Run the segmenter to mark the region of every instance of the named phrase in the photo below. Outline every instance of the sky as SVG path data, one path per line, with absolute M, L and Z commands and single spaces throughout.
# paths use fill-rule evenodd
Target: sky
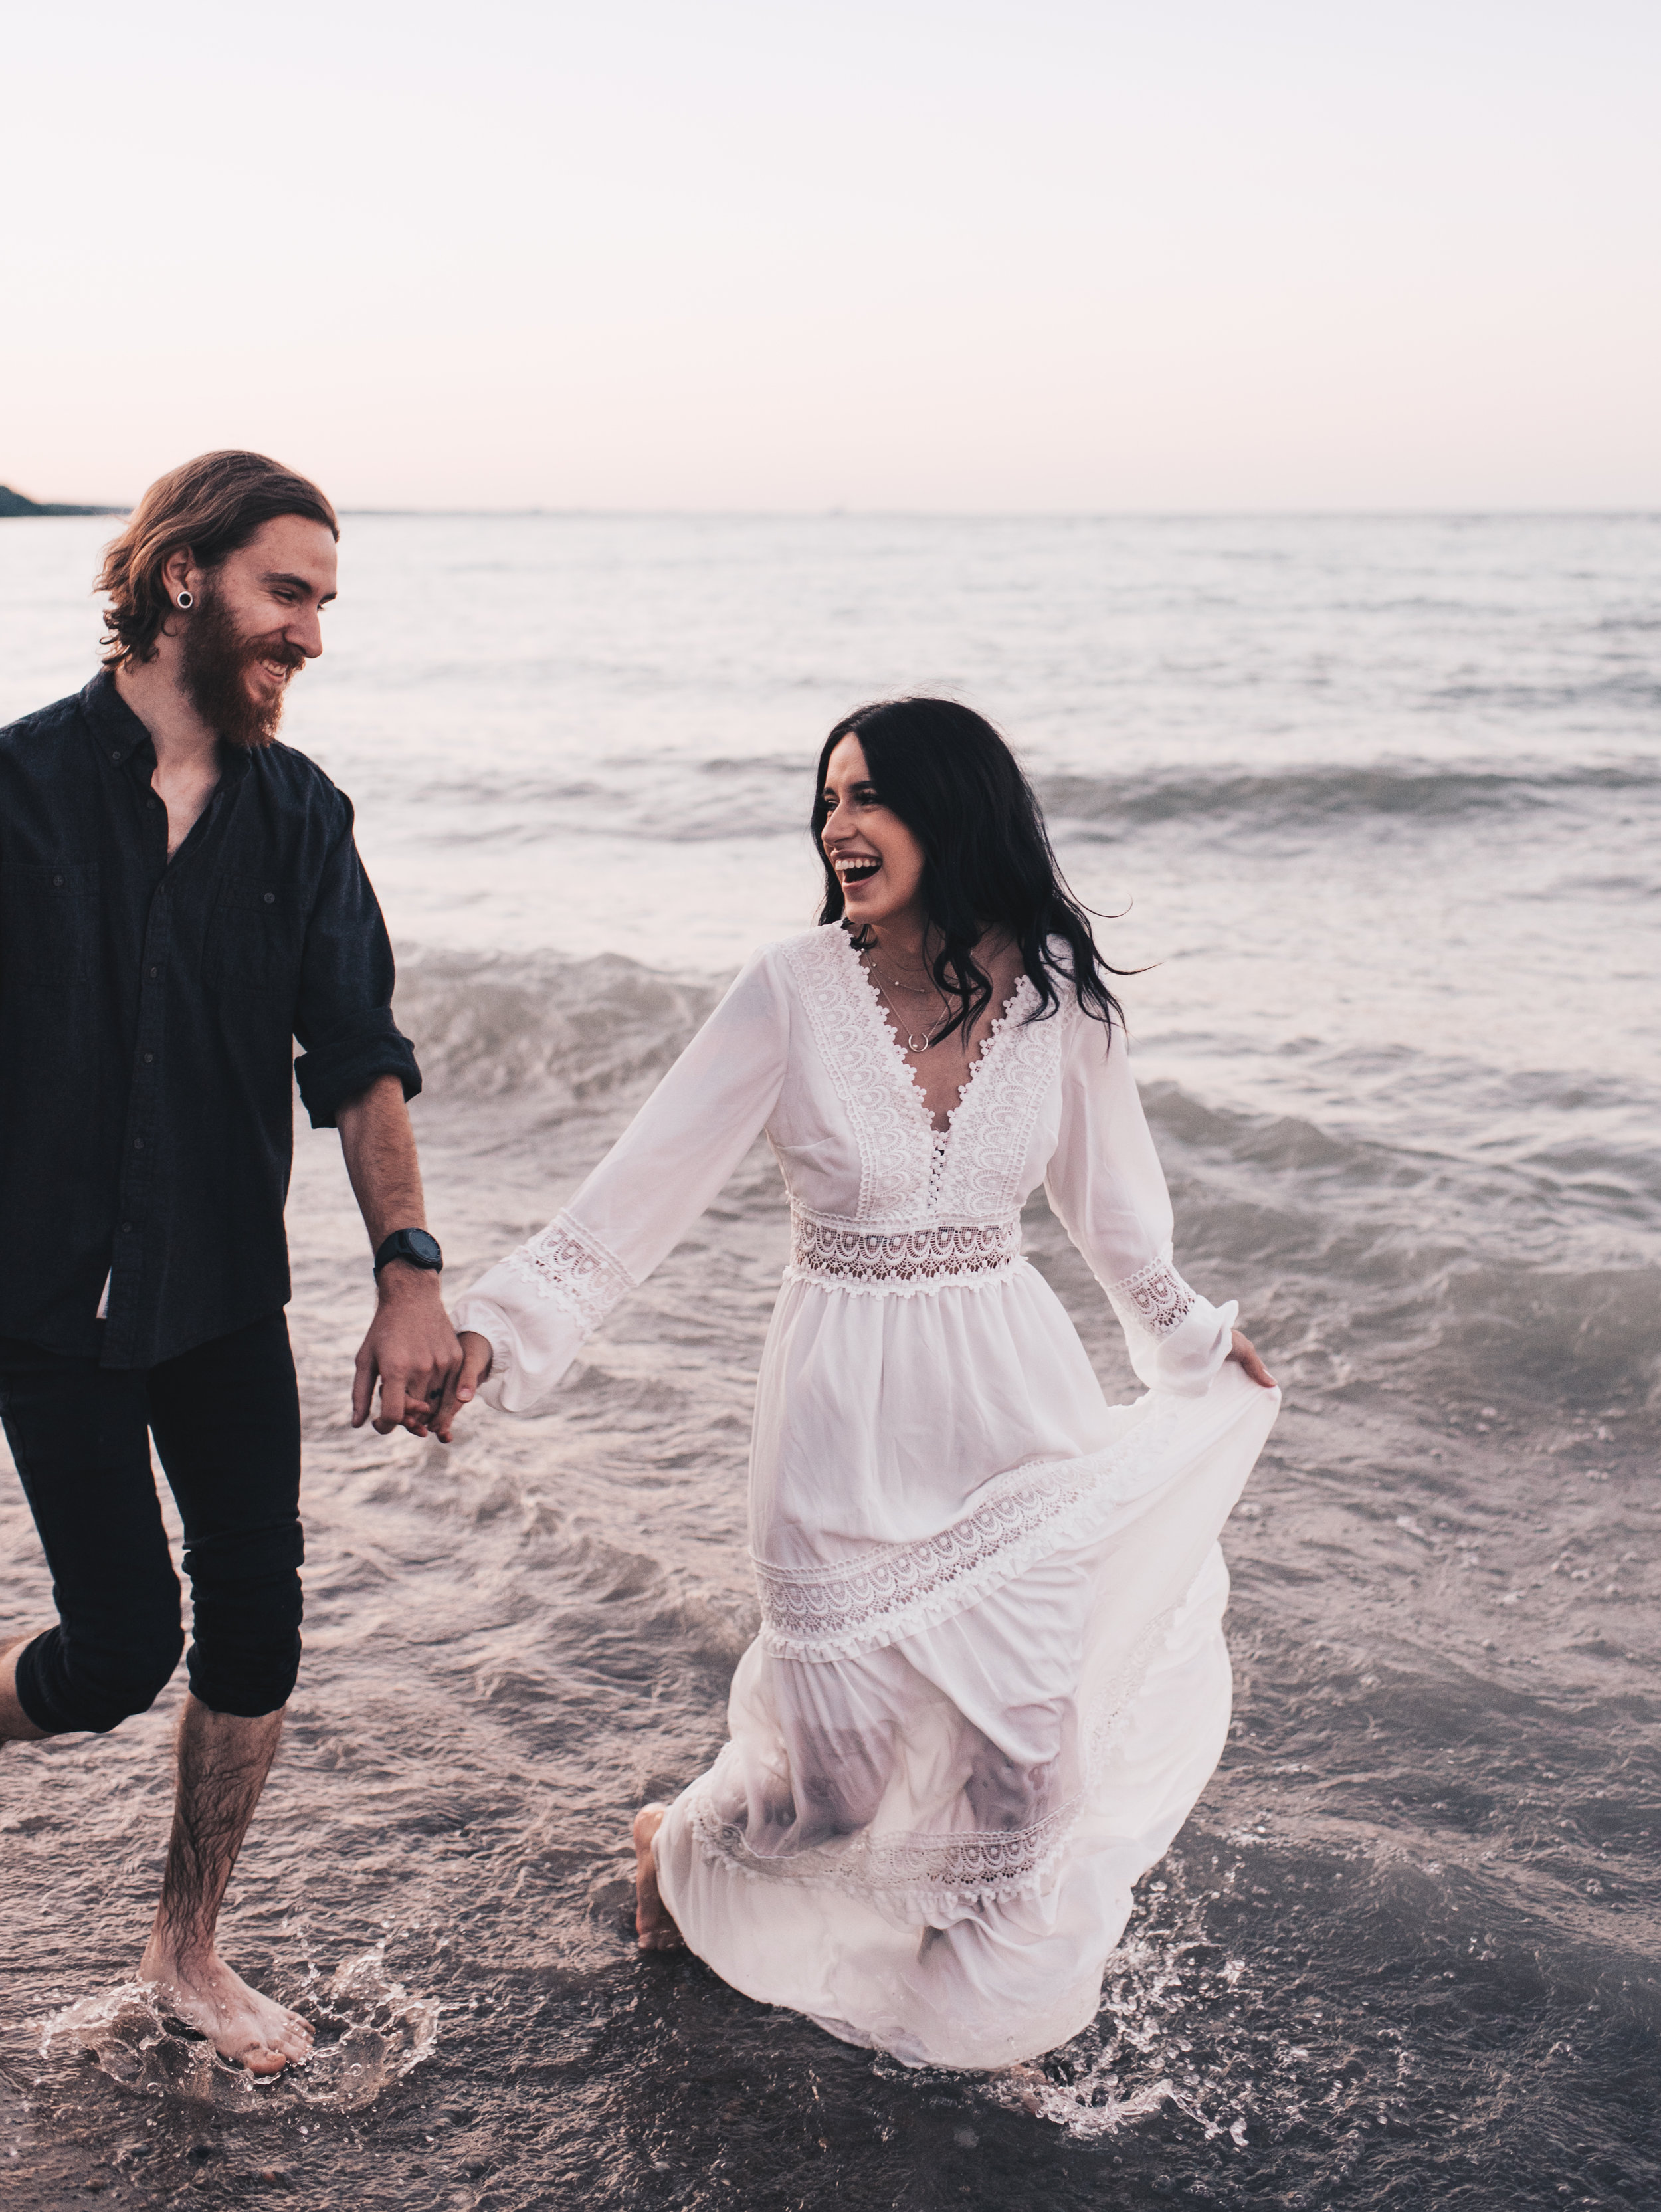
M 0 479 L 40 499 L 124 501 L 190 453 L 252 445 L 312 474 L 346 507 L 1092 512 L 1661 507 L 1661 9 L 1650 0 L 641 0 L 228 5 L 174 10 L 0 0 Z

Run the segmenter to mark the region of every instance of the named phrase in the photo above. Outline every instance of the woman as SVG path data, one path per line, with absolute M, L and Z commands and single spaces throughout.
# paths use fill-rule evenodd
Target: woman
M 1231 1678 L 1221 1625 L 1228 1585 L 1216 1539 L 1271 1425 L 1279 1397 L 1251 1345 L 1172 1267 L 1170 1206 L 1089 925 L 1059 880 L 1035 799 L 1003 738 L 961 704 L 901 698 L 850 715 L 826 741 L 812 822 L 827 879 L 820 927 L 759 951 L 609 1154 L 549 1228 L 485 1274 L 453 1314 L 485 1400 L 514 1413 L 541 1409 L 584 1340 L 669 1251 L 766 1129 L 791 1198 L 793 1245 L 761 1367 L 752 1455 L 750 1530 L 763 1621 L 732 1682 L 730 1740 L 709 1772 L 635 1822 L 641 1946 L 686 1943 L 737 1989 L 910 2063 L 991 2069 L 1053 2048 L 1088 2023 L 1137 1878 L 1162 1855 L 1215 1765 L 1229 1722 Z M 1020 1254 L 1020 1206 L 1039 1182 L 1117 1309 L 1147 1395 L 1110 1408 L 1058 1298 Z

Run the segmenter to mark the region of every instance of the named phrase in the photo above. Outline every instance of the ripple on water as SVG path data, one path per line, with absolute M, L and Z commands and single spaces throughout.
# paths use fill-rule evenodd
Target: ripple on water
M 88 2055 L 112 2081 L 139 2094 L 185 2101 L 228 2114 L 288 2114 L 305 2108 L 350 2112 L 367 2108 L 430 2055 L 438 2043 L 440 2006 L 437 2000 L 410 1995 L 386 1970 L 382 1945 L 343 1961 L 326 1979 L 308 1966 L 299 1987 L 273 1992 L 312 2024 L 318 2039 L 309 2061 L 273 2076 L 257 2076 L 222 2058 L 206 2039 L 182 2025 L 159 2003 L 156 1985 L 130 1981 L 70 2005 L 45 2022 L 39 2044 L 43 2058 L 61 2063 Z

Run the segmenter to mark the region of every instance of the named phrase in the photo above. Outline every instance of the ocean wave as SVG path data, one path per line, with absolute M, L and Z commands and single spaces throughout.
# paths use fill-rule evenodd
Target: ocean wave
M 1652 713 L 1661 705 L 1661 684 L 1652 671 L 1622 670 L 1588 680 L 1533 684 L 1468 681 L 1446 684 L 1428 693 L 1422 703 L 1428 712 L 1448 708 L 1494 709 L 1510 715 L 1544 712 L 1560 715 L 1565 709 L 1585 709 L 1601 715 L 1611 708 Z
M 1337 819 L 1388 816 L 1440 819 L 1546 810 L 1577 801 L 1609 798 L 1650 799 L 1661 793 L 1661 768 L 1646 761 L 1592 766 L 1486 769 L 1410 763 L 1294 768 L 1275 772 L 1225 769 L 1150 779 L 1067 775 L 1040 778 L 1038 787 L 1047 812 L 1059 824 L 1119 829 L 1226 816 L 1232 830 L 1263 831 Z
M 1120 834 L 1174 822 L 1227 821 L 1231 834 L 1269 833 L 1313 824 L 1391 817 L 1433 822 L 1540 813 L 1579 805 L 1649 803 L 1661 792 L 1661 766 L 1640 759 L 1585 765 L 1448 766 L 1413 761 L 1258 769 L 1239 765 L 1147 774 L 1034 773 L 1034 781 L 1047 815 L 1064 835 Z M 447 844 L 501 847 L 543 843 L 552 835 L 640 837 L 676 843 L 728 842 L 807 834 L 811 765 L 801 759 L 773 757 L 749 760 L 639 761 L 609 763 L 603 774 L 573 777 L 480 772 L 465 780 L 433 779 L 409 794 L 423 810 L 445 816 Z
M 588 1107 L 641 1094 L 668 1067 L 716 1000 L 719 987 L 706 979 L 676 978 L 613 954 L 578 961 L 554 956 L 481 957 L 428 952 L 405 958 L 400 965 L 397 1018 L 415 1039 L 429 1104 L 470 1111 L 481 1103 L 533 1102 L 540 1114 L 563 1105 Z
M 1329 1211 L 1429 1220 L 1531 1249 L 1588 1231 L 1652 1245 L 1661 1237 L 1661 1165 L 1650 1135 L 1658 1103 L 1647 1085 L 1532 1070 L 1506 1074 L 1461 1067 L 1433 1055 L 1404 1054 L 1390 1097 L 1375 1083 L 1367 1101 L 1372 1127 L 1363 1130 L 1295 1112 L 1266 1112 L 1203 1098 L 1169 1080 L 1143 1084 L 1144 1103 L 1170 1167 L 1214 1185 L 1232 1177 L 1260 1190 L 1294 1186 Z M 1345 1054 L 1335 1054 L 1321 1086 L 1331 1098 L 1343 1097 Z
M 445 814 L 446 842 L 498 845 L 540 842 L 554 832 L 664 838 L 676 842 L 724 842 L 797 832 L 805 836 L 812 800 L 812 758 L 775 757 L 692 760 L 630 756 L 608 758 L 602 773 L 580 776 L 478 770 L 464 778 L 437 777 L 415 787 L 408 796 L 421 807 Z

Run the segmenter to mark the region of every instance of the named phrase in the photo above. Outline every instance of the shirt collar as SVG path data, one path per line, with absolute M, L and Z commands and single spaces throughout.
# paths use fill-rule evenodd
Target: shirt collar
M 80 694 L 85 716 L 102 757 L 112 767 L 121 767 L 136 756 L 154 766 L 155 757 L 153 739 L 148 728 L 121 696 L 112 669 L 103 668 L 87 684 Z M 250 771 L 253 756 L 245 748 L 230 744 L 221 739 L 219 745 L 220 791 L 237 782 Z
M 94 738 L 106 761 L 116 767 L 123 764 L 131 755 L 143 749 L 154 759 L 154 744 L 147 727 L 120 696 L 112 670 L 103 668 L 87 684 L 81 695 L 83 710 Z

